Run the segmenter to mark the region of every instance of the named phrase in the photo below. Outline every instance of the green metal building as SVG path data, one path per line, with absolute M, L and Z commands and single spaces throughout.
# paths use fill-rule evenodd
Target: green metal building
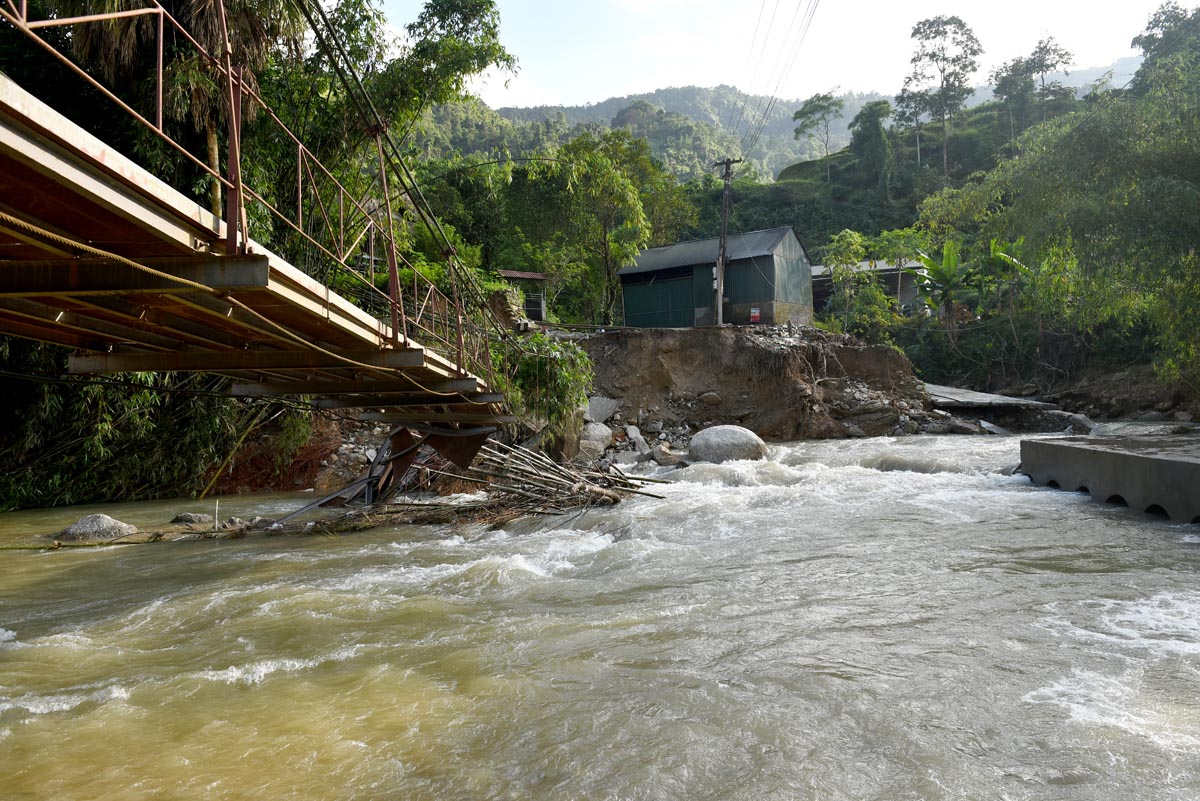
M 727 240 L 723 321 L 733 324 L 810 323 L 813 309 L 811 267 L 806 252 L 790 226 L 753 232 L 730 234 Z M 634 265 L 620 270 L 626 325 L 638 327 L 688 327 L 714 324 L 715 271 L 720 238 L 711 238 L 644 250 Z

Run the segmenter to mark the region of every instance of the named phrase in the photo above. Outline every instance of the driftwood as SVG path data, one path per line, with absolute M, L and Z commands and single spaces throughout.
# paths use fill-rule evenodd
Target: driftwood
M 332 535 L 397 524 L 432 525 L 475 524 L 498 526 L 522 517 L 562 514 L 616 504 L 629 495 L 659 496 L 643 491 L 647 484 L 668 482 L 625 474 L 614 466 L 606 470 L 561 466 L 539 452 L 491 441 L 484 447 L 470 468 L 462 472 L 428 469 L 448 483 L 457 482 L 485 490 L 476 497 L 458 501 L 437 500 L 397 502 L 372 505 L 330 516 L 327 511 L 317 520 L 300 521 L 287 517 L 278 524 L 245 525 L 219 529 L 201 529 L 189 525 L 162 531 L 141 532 L 103 541 L 72 542 L 49 539 L 38 544 L 0 545 L 0 550 L 36 550 L 141 544 L 151 542 L 175 542 L 208 539 L 237 539 L 251 534 L 274 535 Z

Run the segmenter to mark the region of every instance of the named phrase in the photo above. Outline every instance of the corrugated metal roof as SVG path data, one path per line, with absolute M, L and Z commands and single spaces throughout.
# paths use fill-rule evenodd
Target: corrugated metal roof
M 909 262 L 904 265 L 900 265 L 886 261 L 880 260 L 875 262 L 865 261 L 860 262 L 852 268 L 856 272 L 871 271 L 877 273 L 899 272 L 907 268 L 917 268 L 919 263 Z M 824 265 L 811 265 L 811 272 L 814 280 L 824 279 L 829 277 L 831 267 Z
M 639 255 L 635 264 L 620 270 L 621 276 L 694 265 L 715 264 L 719 249 L 719 236 L 708 239 L 685 242 L 646 250 Z M 784 238 L 793 231 L 790 226 L 751 232 L 730 234 L 727 242 L 726 257 L 727 263 L 736 260 L 771 255 Z
M 539 280 L 548 280 L 549 274 L 541 272 L 537 272 L 510 270 L 501 269 L 496 271 L 503 277 L 516 279 Z

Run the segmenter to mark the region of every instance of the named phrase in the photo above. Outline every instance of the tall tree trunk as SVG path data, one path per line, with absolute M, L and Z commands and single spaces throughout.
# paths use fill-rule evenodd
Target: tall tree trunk
M 215 121 L 210 118 L 206 123 L 206 138 L 209 166 L 215 175 L 220 175 L 220 159 L 218 135 Z M 223 214 L 222 203 L 222 186 L 218 178 L 212 177 L 210 194 L 211 212 L 216 218 L 221 219 Z
M 950 117 L 943 112 L 942 117 L 943 154 L 943 163 L 944 177 L 948 178 L 948 152 L 949 130 Z
M 915 122 L 916 155 L 916 161 L 918 168 L 921 166 L 921 142 L 920 138 L 921 130 L 921 126 L 918 118 Z

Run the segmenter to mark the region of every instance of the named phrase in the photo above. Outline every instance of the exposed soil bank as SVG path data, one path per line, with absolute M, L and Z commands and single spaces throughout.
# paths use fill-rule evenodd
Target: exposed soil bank
M 797 329 L 754 327 L 618 330 L 595 335 L 579 341 L 594 362 L 595 392 L 621 402 L 615 418 L 631 424 L 699 429 L 718 423 L 740 424 L 767 440 L 788 441 L 805 438 L 834 438 L 916 433 L 932 420 L 923 383 L 917 379 L 907 358 L 894 348 L 868 345 L 852 337 L 809 328 Z

